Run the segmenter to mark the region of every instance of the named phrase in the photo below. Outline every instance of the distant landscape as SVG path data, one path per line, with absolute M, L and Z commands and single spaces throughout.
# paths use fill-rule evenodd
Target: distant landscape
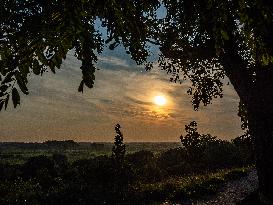
M 231 141 L 221 140 L 208 134 L 200 134 L 197 130 L 197 123 L 193 121 L 185 127 L 186 135 L 180 137 L 181 142 L 141 142 L 124 143 L 120 125 L 115 126 L 116 135 L 113 143 L 97 142 L 76 142 L 72 140 L 60 141 L 55 140 L 38 143 L 0 142 L 0 204 L 42 204 L 161 204 L 168 201 L 173 203 L 199 199 L 215 195 L 226 182 L 247 176 L 249 171 L 253 169 L 254 160 L 253 143 L 249 135 L 240 136 Z
M 109 0 L 46 0 L 2 0 L 0 6 L 0 200 L 0 205 L 273 205 L 273 1 L 259 0 Z
M 2 163 L 21 164 L 23 163 L 31 157 L 42 155 L 49 156 L 53 154 L 60 153 L 66 156 L 70 162 L 80 159 L 87 159 L 95 157 L 101 155 L 106 155 L 110 156 L 112 152 L 113 143 L 109 142 L 76 142 L 72 140 L 58 141 L 54 140 L 52 141 L 47 141 L 39 143 L 37 142 L 31 142 L 27 143 L 23 142 L 0 142 L 0 160 Z M 181 142 L 128 142 L 130 143 L 125 143 L 126 147 L 126 152 L 131 153 L 143 150 L 152 152 L 158 154 L 171 149 L 177 148 L 181 146 Z

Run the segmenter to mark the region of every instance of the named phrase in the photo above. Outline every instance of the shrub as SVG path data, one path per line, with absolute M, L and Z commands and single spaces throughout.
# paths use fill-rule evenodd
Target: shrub
M 151 151 L 146 151 L 142 150 L 137 152 L 126 155 L 126 161 L 130 167 L 132 172 L 133 172 L 134 178 L 136 180 L 155 181 L 161 179 L 162 176 L 160 168 L 157 166 L 156 159 L 154 155 Z
M 49 175 L 55 175 L 56 173 L 55 174 L 54 164 L 52 160 L 50 160 L 50 158 L 46 156 L 40 155 L 40 156 L 28 158 L 30 159 L 22 166 L 23 176 L 27 178 L 32 178 L 36 177 L 41 170 L 43 171 L 47 170 Z
M 211 144 L 217 143 L 218 141 L 217 139 L 209 134 L 203 135 L 205 134 L 202 135 L 197 132 L 197 123 L 194 121 L 192 121 L 189 125 L 185 125 L 185 130 L 187 133 L 185 136 L 181 135 L 180 138 L 182 145 L 186 150 L 187 152 L 187 160 L 190 161 L 196 161 L 200 160 L 205 150 L 205 148 Z
M 222 141 L 218 143 L 209 144 L 204 151 L 202 158 L 204 165 L 207 169 L 214 169 L 227 167 L 234 166 L 239 164 L 237 157 L 238 151 L 235 146 L 231 143 L 226 141 Z
M 187 154 L 186 150 L 183 148 L 178 148 L 174 149 L 171 149 L 167 151 L 162 153 L 159 157 L 157 161 L 159 167 L 164 171 L 165 171 L 165 175 L 181 175 L 189 173 L 192 171 L 192 165 L 188 163 L 187 159 L 186 161 Z

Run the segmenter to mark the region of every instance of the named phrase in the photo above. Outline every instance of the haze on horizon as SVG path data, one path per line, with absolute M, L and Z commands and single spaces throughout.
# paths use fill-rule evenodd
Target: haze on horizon
M 77 89 L 81 79 L 80 62 L 74 57 L 72 52 L 69 53 L 60 70 L 55 74 L 47 73 L 42 76 L 30 76 L 29 83 L 30 94 L 22 97 L 21 105 L 14 110 L 10 105 L 7 111 L 0 112 L 0 141 L 12 141 L 39 142 L 49 140 L 62 140 L 71 139 L 77 141 L 112 141 L 115 135 L 114 125 L 120 122 L 125 142 L 140 141 L 179 141 L 179 136 L 185 133 L 184 126 L 194 119 L 198 124 L 199 133 L 209 133 L 223 139 L 232 139 L 242 134 L 240 119 L 237 115 L 239 99 L 231 85 L 224 85 L 224 97 L 220 99 L 214 99 L 211 105 L 200 107 L 199 111 L 194 111 L 191 102 L 191 98 L 186 92 L 189 87 L 189 83 L 175 84 L 169 81 L 170 76 L 156 67 L 150 72 L 145 71 L 143 67 L 136 65 L 123 50 L 120 48 L 114 51 L 105 50 L 98 60 L 94 89 L 85 89 L 83 94 L 78 92 Z M 163 96 L 166 101 L 162 106 L 154 102 L 155 96 Z

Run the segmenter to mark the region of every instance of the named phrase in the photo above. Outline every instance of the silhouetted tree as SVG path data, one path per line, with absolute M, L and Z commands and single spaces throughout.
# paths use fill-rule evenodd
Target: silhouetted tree
M 115 196 L 115 204 L 121 204 L 124 200 L 128 191 L 128 187 L 130 175 L 129 172 L 130 171 L 128 166 L 126 166 L 125 162 L 125 158 L 126 148 L 124 143 L 123 142 L 123 135 L 120 130 L 121 126 L 118 124 L 116 124 L 115 129 L 116 134 L 115 139 L 114 145 L 112 149 L 112 158 L 114 167 L 114 175 L 113 177 L 114 181 L 113 188 Z
M 126 150 L 125 145 L 123 142 L 123 135 L 120 130 L 121 126 L 118 124 L 116 124 L 115 129 L 116 133 L 114 145 L 112 149 L 112 157 L 114 161 L 115 165 L 117 169 L 122 169 L 125 155 Z
M 159 6 L 159 2 L 155 0 L 137 1 L 139 0 L 119 1 L 112 0 L 108 1 L 90 0 L 86 1 L 78 0 L 37 1 L 33 0 L 29 1 L 14 1 L 4 0 L 0 6 L 0 56 L 0 110 L 7 107 L 10 98 L 12 100 L 15 108 L 20 102 L 20 97 L 18 87 L 26 96 L 29 92 L 27 86 L 29 74 L 41 75 L 49 69 L 54 73 L 56 69 L 60 67 L 69 50 L 74 49 L 75 57 L 83 62 L 80 68 L 82 75 L 82 80 L 77 91 L 83 92 L 84 85 L 91 89 L 94 83 L 97 58 L 97 54 L 102 52 L 104 43 L 108 44 L 110 49 L 112 50 L 119 45 L 123 44 L 128 54 L 139 64 L 144 62 L 148 55 L 148 49 L 146 40 L 151 34 L 150 29 L 155 26 L 155 21 L 150 17 L 155 16 L 155 8 Z M 99 25 L 106 28 L 108 34 L 107 39 L 102 39 L 101 30 L 97 30 L 95 24 Z
M 181 142 L 183 146 L 187 151 L 190 160 L 200 160 L 204 152 L 206 147 L 210 144 L 217 142 L 216 137 L 212 137 L 211 135 L 202 135 L 197 132 L 197 124 L 195 121 L 191 121 L 189 125 L 185 125 L 185 130 L 187 133 L 185 136 L 181 135 L 180 138 Z
M 162 55 L 160 61 L 161 66 L 169 73 L 173 74 L 172 81 L 178 81 L 185 78 L 191 81 L 192 85 L 188 92 L 192 97 L 192 102 L 196 110 L 202 102 L 206 106 L 216 97 L 222 97 L 224 78 L 227 77 L 240 98 L 241 102 L 241 108 L 243 107 L 250 133 L 255 139 L 255 146 L 257 161 L 256 165 L 258 173 L 260 197 L 263 202 L 267 204 L 273 204 L 273 103 L 273 5 L 271 1 L 259 0 L 223 0 L 219 1 L 203 0 L 196 0 L 192 1 L 186 0 L 162 0 L 167 10 L 162 29 L 162 33 L 158 41 Z
M 200 103 L 206 105 L 210 103 L 214 97 L 222 97 L 223 78 L 227 76 L 240 98 L 241 105 L 245 107 L 250 134 L 255 137 L 255 144 L 261 199 L 264 203 L 273 204 L 273 91 L 273 5 L 271 1 L 261 0 L 221 0 L 217 1 L 207 0 L 165 0 L 161 1 L 166 10 L 166 16 L 163 20 L 157 18 L 156 11 L 160 3 L 156 0 L 139 1 L 135 0 L 105 1 L 94 0 L 86 1 L 77 0 L 69 1 L 65 0 L 55 1 L 10 1 L 6 0 L 0 4 L 1 23 L 0 46 L 0 82 L 0 108 L 7 107 L 10 97 L 15 107 L 21 102 L 17 87 L 25 94 L 28 94 L 27 81 L 28 74 L 33 73 L 39 75 L 44 73 L 48 67 L 54 73 L 55 68 L 59 68 L 68 51 L 74 48 L 76 57 L 82 61 L 81 71 L 83 76 L 78 90 L 82 93 L 84 85 L 90 88 L 94 85 L 96 54 L 102 51 L 103 43 L 110 43 L 109 48 L 113 49 L 120 44 L 124 45 L 126 50 L 137 63 L 144 63 L 148 57 L 147 41 L 160 46 L 161 56 L 159 63 L 162 68 L 173 75 L 171 81 L 178 82 L 181 76 L 190 80 L 192 85 L 188 92 L 192 97 L 193 109 L 198 109 Z M 102 21 L 101 25 L 107 29 L 109 35 L 105 42 L 101 37 L 101 33 L 95 29 L 95 23 L 98 18 Z

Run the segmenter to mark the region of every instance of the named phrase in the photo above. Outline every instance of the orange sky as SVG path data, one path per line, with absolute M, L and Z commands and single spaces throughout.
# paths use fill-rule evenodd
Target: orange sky
M 80 64 L 70 53 L 61 68 L 56 75 L 48 73 L 43 76 L 31 76 L 29 82 L 30 94 L 23 97 L 20 107 L 14 110 L 11 106 L 5 111 L 0 113 L 0 141 L 42 141 L 54 139 L 58 140 L 71 139 L 78 141 L 113 141 L 114 135 L 114 124 L 121 123 L 125 141 L 179 141 L 179 136 L 184 133 L 184 126 L 193 120 L 197 121 L 200 133 L 209 133 L 223 139 L 231 139 L 241 134 L 240 120 L 237 114 L 239 100 L 231 85 L 224 87 L 224 98 L 213 100 L 213 104 L 206 107 L 202 106 L 198 112 L 194 111 L 190 102 L 191 98 L 186 93 L 190 83 L 174 84 L 169 82 L 169 77 L 162 71 L 156 68 L 149 72 L 145 72 L 143 68 L 137 66 L 131 61 L 121 55 L 105 55 L 100 57 L 98 66 L 100 70 L 96 71 L 95 87 L 91 90 L 85 89 L 83 94 L 76 92 L 81 79 Z M 155 95 L 164 96 L 167 101 L 166 105 L 160 107 L 153 103 Z

